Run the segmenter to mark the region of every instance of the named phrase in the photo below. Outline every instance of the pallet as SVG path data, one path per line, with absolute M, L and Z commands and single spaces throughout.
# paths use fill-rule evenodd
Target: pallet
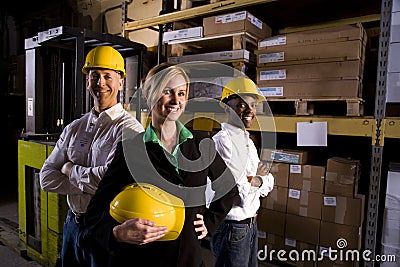
M 214 36 L 197 38 L 178 40 L 169 42 L 170 48 L 170 56 L 179 56 L 195 54 L 200 54 L 214 52 L 236 50 L 247 50 L 252 52 L 256 49 L 257 45 L 257 37 L 247 32 L 238 32 L 236 33 L 223 34 Z
M 293 111 L 297 115 L 323 115 L 344 116 L 356 117 L 363 116 L 363 106 L 364 100 L 360 98 L 337 98 L 327 97 L 325 98 L 304 98 L 300 99 L 286 98 L 267 98 L 268 104 L 273 114 L 277 114 L 292 115 Z

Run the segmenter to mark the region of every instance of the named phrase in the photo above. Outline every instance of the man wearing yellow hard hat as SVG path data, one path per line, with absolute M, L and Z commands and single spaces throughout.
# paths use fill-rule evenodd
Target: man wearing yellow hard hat
M 200 139 L 179 120 L 187 105 L 189 90 L 189 79 L 186 69 L 193 65 L 189 63 L 177 66 L 164 63 L 159 65 L 149 71 L 143 86 L 143 95 L 151 112 L 151 122 L 144 132 L 132 138 L 124 139 L 117 148 L 116 155 L 90 203 L 85 220 L 85 229 L 81 237 L 81 245 L 89 250 L 96 258 L 96 266 L 200 267 L 204 265 L 201 246 L 201 240 L 208 234 L 212 235 L 238 198 L 238 194 L 235 179 L 223 160 L 215 150 L 215 145 L 210 137 Z M 205 208 L 206 198 L 207 176 L 215 183 L 216 196 L 208 209 Z
M 118 102 L 118 92 L 123 89 L 125 74 L 124 59 L 118 51 L 110 46 L 97 46 L 88 52 L 82 71 L 86 75 L 86 86 L 92 97 L 94 105 L 90 112 L 75 120 L 65 127 L 58 140 L 52 152 L 43 165 L 40 172 L 40 185 L 44 191 L 67 195 L 67 200 L 69 208 L 63 231 L 63 239 L 61 255 L 62 266 L 82 266 L 89 256 L 77 246 L 77 236 L 82 226 L 87 207 L 91 198 L 95 192 L 98 184 L 104 175 L 113 158 L 117 144 L 122 138 L 123 130 L 129 128 L 132 134 L 144 131 L 143 126 L 123 108 L 122 104 Z
M 228 118 L 227 123 L 221 123 L 221 130 L 213 136 L 217 150 L 225 161 L 234 175 L 237 182 L 241 203 L 233 206 L 223 222 L 212 237 L 211 242 L 211 247 L 216 259 L 215 267 L 229 266 L 234 267 L 254 267 L 258 266 L 257 252 L 258 252 L 258 239 L 257 232 L 258 230 L 256 218 L 257 212 L 260 206 L 260 197 L 264 197 L 273 189 L 274 179 L 272 175 L 268 173 L 267 167 L 260 161 L 256 148 L 250 137 L 249 131 L 245 130 L 251 126 L 256 114 L 256 105 L 264 99 L 257 87 L 252 80 L 246 77 L 239 77 L 228 82 L 223 89 L 220 104 L 225 108 Z

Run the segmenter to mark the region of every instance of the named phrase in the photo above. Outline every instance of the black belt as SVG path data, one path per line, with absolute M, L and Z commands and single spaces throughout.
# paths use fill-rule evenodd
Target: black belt
M 86 214 L 82 213 L 76 214 L 73 212 L 71 212 L 72 216 L 73 216 L 76 223 L 79 224 L 80 224 L 84 223 L 84 215 Z
M 253 217 L 244 219 L 245 220 L 224 220 L 225 223 L 243 224 L 251 224 L 256 220 L 256 216 Z

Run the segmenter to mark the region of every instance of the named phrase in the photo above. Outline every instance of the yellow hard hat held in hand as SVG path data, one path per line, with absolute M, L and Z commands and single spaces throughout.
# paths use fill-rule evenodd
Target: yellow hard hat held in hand
M 184 202 L 179 198 L 164 191 L 154 185 L 143 183 L 135 183 L 125 187 L 110 203 L 110 214 L 114 219 L 120 223 L 122 223 L 129 219 L 138 218 L 147 219 L 155 222 L 157 226 L 166 226 L 168 230 L 168 233 L 156 241 L 165 241 L 174 240 L 179 236 L 184 224 L 185 214 Z

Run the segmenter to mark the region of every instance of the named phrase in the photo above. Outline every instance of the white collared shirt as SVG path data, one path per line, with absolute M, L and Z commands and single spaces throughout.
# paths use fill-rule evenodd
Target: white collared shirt
M 227 123 L 221 123 L 221 130 L 213 136 L 216 147 L 216 149 L 224 160 L 227 165 L 230 169 L 234 176 L 237 184 L 241 201 L 241 205 L 235 206 L 231 209 L 225 219 L 228 220 L 241 220 L 255 216 L 260 206 L 260 197 L 265 197 L 273 188 L 274 182 L 274 178 L 271 173 L 265 176 L 260 176 L 263 182 L 261 187 L 255 187 L 251 185 L 247 178 L 249 176 L 256 176 L 258 165 L 260 161 L 256 148 L 253 142 L 250 138 L 249 132 L 244 129 L 242 129 Z
M 131 135 L 145 130 L 142 125 L 118 103 L 118 104 L 102 112 L 97 116 L 93 109 L 80 118 L 73 121 L 65 127 L 54 147 L 53 151 L 46 160 L 43 165 L 40 172 L 40 182 L 41 186 L 44 191 L 67 195 L 68 204 L 71 210 L 75 213 L 85 213 L 90 200 L 113 158 L 117 144 L 123 137 L 123 132 Z M 61 167 L 68 161 L 74 163 L 69 178 L 60 172 Z M 130 129 L 133 131 L 124 131 Z

